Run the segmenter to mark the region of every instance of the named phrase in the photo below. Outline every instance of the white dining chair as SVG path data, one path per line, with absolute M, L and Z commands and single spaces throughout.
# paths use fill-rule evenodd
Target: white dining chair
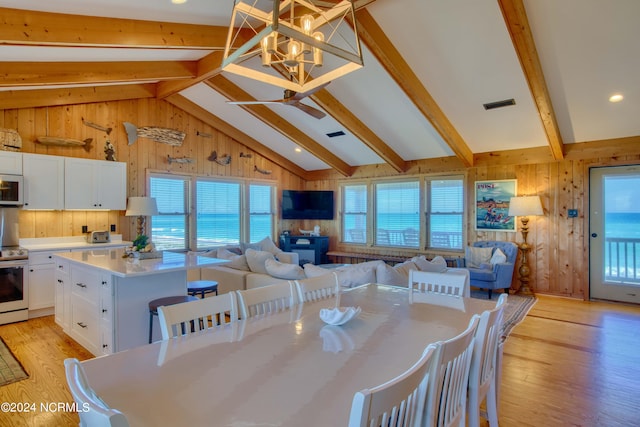
M 118 410 L 110 408 L 106 403 L 99 398 L 89 385 L 84 369 L 78 359 L 74 358 L 67 358 L 64 362 L 67 383 L 75 403 L 77 404 L 81 427 L 128 427 L 129 424 L 124 414 Z
M 457 336 L 448 340 L 440 342 L 441 346 L 438 363 L 431 386 L 435 388 L 431 391 L 436 399 L 435 409 L 430 419 L 426 420 L 422 425 L 434 425 L 440 427 L 465 427 L 466 419 L 466 405 L 469 374 L 473 350 L 474 338 L 479 321 L 479 315 L 474 315 L 465 331 Z
M 348 427 L 380 426 L 411 427 L 422 425 L 422 417 L 425 412 L 432 412 L 426 408 L 433 407 L 435 403 L 432 395 L 428 395 L 433 388 L 428 385 L 432 381 L 434 369 L 437 365 L 439 353 L 439 344 L 432 344 L 427 347 L 420 358 L 414 365 L 401 375 L 387 382 L 373 388 L 361 390 L 355 393 L 352 403 Z
M 237 321 L 238 317 L 238 313 L 236 297 L 232 291 L 228 293 L 217 295 L 182 303 L 158 307 L 158 316 L 163 340 L 195 332 L 209 328 L 209 324 L 214 327 Z
M 340 288 L 336 271 L 331 273 L 331 274 L 296 280 L 295 283 L 299 303 L 303 303 L 309 301 L 316 301 L 328 298 L 337 298 L 336 305 L 337 307 L 339 304 L 339 300 Z
M 475 336 L 474 349 L 471 364 L 469 377 L 467 411 L 469 427 L 478 427 L 480 423 L 480 405 L 486 398 L 486 407 L 487 417 L 490 426 L 494 427 L 498 426 L 497 404 L 497 354 L 501 336 L 502 317 L 508 294 L 503 292 L 498 300 L 495 308 L 482 313 Z
M 297 304 L 298 302 L 297 292 L 294 283 L 287 281 L 261 287 L 237 291 L 238 303 L 241 318 L 246 319 L 254 316 L 286 310 Z
M 470 290 L 468 274 L 462 271 L 451 271 L 451 269 L 446 272 L 433 272 L 414 270 L 409 270 L 409 280 L 408 285 L 410 292 L 421 292 L 439 294 L 444 294 L 459 297 L 470 297 Z

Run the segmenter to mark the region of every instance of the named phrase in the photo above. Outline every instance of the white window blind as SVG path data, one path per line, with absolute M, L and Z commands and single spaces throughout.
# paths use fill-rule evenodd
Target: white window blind
M 249 233 L 250 237 L 249 241 L 252 243 L 260 241 L 266 236 L 271 237 L 274 223 L 273 202 L 274 187 L 271 185 L 266 185 L 250 184 L 249 189 Z
M 343 235 L 341 241 L 352 243 L 357 243 L 362 244 L 366 243 L 367 215 L 367 184 L 359 185 L 346 185 L 342 186 L 342 203 L 343 207 L 342 226 Z
M 156 199 L 159 214 L 152 217 L 151 240 L 158 250 L 174 249 L 185 250 L 189 248 L 189 205 L 188 201 L 189 189 L 189 179 L 184 177 L 150 176 L 150 196 Z
M 419 181 L 401 181 L 375 184 L 375 244 L 382 246 L 395 246 L 416 248 L 420 247 L 420 186 Z
M 230 244 L 236 244 L 240 242 L 241 225 L 240 207 L 241 187 L 239 183 L 214 181 L 199 179 L 196 182 L 196 247 L 199 249 Z
M 429 205 L 427 209 L 427 216 L 429 235 L 429 242 L 428 246 L 432 248 L 453 249 L 463 249 L 463 225 L 464 203 L 464 193 L 463 180 L 460 176 L 444 179 L 433 179 L 427 180 L 427 184 L 429 196 Z

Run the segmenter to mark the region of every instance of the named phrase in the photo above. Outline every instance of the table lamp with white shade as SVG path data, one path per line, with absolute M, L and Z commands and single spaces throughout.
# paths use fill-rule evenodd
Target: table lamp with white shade
M 529 282 L 530 268 L 528 264 L 527 255 L 531 248 L 527 241 L 529 216 L 542 215 L 543 211 L 539 196 L 519 196 L 510 198 L 509 210 L 508 215 L 513 217 L 518 216 L 522 224 L 521 231 L 523 238 L 523 242 L 519 246 L 522 256 L 521 263 L 519 269 L 519 279 L 521 283 L 518 293 L 526 295 L 532 295 L 533 293 L 529 286 Z
M 158 211 L 156 199 L 151 197 L 129 197 L 125 216 L 137 216 L 137 236 L 145 235 L 145 224 L 147 216 L 151 216 L 158 215 Z

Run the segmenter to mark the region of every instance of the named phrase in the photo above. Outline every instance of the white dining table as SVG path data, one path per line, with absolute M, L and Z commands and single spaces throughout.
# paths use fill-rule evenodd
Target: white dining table
M 334 299 L 304 304 L 286 312 L 256 317 L 220 328 L 151 344 L 82 362 L 91 386 L 108 405 L 124 413 L 132 427 L 165 425 L 202 426 L 341 426 L 347 424 L 354 392 L 383 383 L 401 374 L 415 363 L 428 344 L 453 337 L 466 328 L 472 316 L 496 306 L 492 301 L 460 297 L 457 304 L 444 306 L 414 301 L 410 305 L 408 288 L 369 284 L 340 293 L 340 306 L 359 306 L 363 311 L 358 316 L 342 326 L 327 325 L 320 319 L 319 310 L 335 306 Z

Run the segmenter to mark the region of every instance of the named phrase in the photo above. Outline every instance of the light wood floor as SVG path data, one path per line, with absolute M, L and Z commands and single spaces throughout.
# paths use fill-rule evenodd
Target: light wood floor
M 500 422 L 501 427 L 519 426 L 640 426 L 640 307 L 597 302 L 584 302 L 567 299 L 539 296 L 539 300 L 522 323 L 515 327 L 505 345 L 501 393 Z M 64 377 L 63 360 L 68 357 L 76 357 L 83 360 L 92 356 L 64 334 L 50 316 L 25 322 L 0 326 L 0 334 L 28 371 L 31 378 L 0 388 L 0 402 L 26 402 L 38 406 L 36 412 L 19 414 L 0 413 L 0 426 L 72 426 L 78 423 L 77 415 L 63 412 L 48 413 L 40 411 L 40 403 L 72 402 Z

